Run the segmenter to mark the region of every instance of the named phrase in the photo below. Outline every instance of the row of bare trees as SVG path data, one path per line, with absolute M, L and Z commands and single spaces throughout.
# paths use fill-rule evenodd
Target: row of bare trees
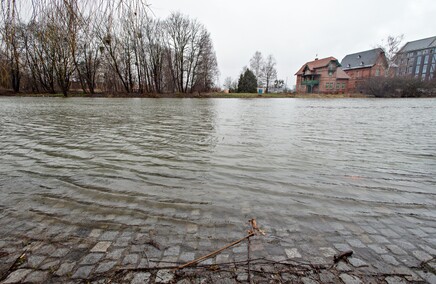
M 92 94 L 99 91 L 105 92 L 142 93 L 181 93 L 210 91 L 217 79 L 218 73 L 217 61 L 210 34 L 204 26 L 197 21 L 179 13 L 173 13 L 167 18 L 162 20 L 149 16 L 148 4 L 142 0 L 117 1 L 75 0 L 1 0 L 1 12 L 0 27 L 1 36 L 0 51 L 0 84 L 15 91 L 56 93 L 61 91 L 65 96 L 72 90 L 78 90 Z

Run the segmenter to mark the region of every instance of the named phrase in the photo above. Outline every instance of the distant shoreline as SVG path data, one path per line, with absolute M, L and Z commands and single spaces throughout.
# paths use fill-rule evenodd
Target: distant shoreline
M 261 99 L 272 98 L 369 98 L 373 97 L 363 94 L 295 94 L 291 93 L 277 94 L 265 94 L 259 95 L 256 93 L 200 93 L 178 94 L 175 93 L 171 94 L 125 94 L 121 93 L 115 94 L 102 94 L 104 93 L 94 94 L 72 93 L 67 96 L 67 98 L 76 98 L 80 97 L 87 98 L 248 98 L 252 99 L 257 98 Z M 23 93 L 4 92 L 0 93 L 0 97 L 65 97 L 61 94 L 46 94 L 48 93 L 41 94 Z
M 369 95 L 358 93 L 334 94 L 306 94 L 286 93 L 278 94 L 272 93 L 260 95 L 256 93 L 220 93 L 216 92 L 212 93 L 178 93 L 156 94 L 132 94 L 118 93 L 114 94 L 104 93 L 90 94 L 76 93 L 72 92 L 65 98 L 81 98 L 79 97 L 88 98 L 197 98 L 201 99 L 208 98 L 228 98 L 251 99 L 260 99 L 283 98 L 299 98 L 318 99 L 353 98 L 376 98 L 376 97 Z M 58 94 L 42 93 L 38 94 L 30 93 L 15 93 L 9 90 L 0 90 L 0 97 L 55 97 L 64 98 L 63 94 L 57 93 Z M 391 97 L 393 98 L 436 98 L 436 93 L 435 95 L 431 95 L 416 97 Z M 391 98 L 389 97 L 382 97 L 385 98 Z

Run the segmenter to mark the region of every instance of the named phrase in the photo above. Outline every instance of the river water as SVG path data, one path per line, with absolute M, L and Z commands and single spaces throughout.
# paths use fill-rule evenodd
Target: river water
M 431 220 L 436 219 L 436 99 L 113 99 L 61 98 L 0 98 L 0 217 L 15 220 L 37 218 L 42 222 L 106 228 L 146 227 L 181 232 L 191 223 L 199 228 L 241 230 L 248 218 L 255 217 L 267 227 L 299 226 L 299 230 L 310 229 L 311 220 L 345 220 L 407 216 Z

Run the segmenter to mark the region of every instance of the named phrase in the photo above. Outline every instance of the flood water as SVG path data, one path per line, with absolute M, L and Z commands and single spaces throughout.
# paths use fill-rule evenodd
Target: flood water
M 255 217 L 269 227 L 284 227 L 306 223 L 309 228 L 311 219 L 338 220 L 352 220 L 356 218 L 380 218 L 396 216 L 412 216 L 425 220 L 436 220 L 436 99 L 156 99 L 13 98 L 0 98 L 0 217 L 20 220 L 37 217 L 44 222 L 110 228 L 146 226 L 178 231 L 191 223 L 206 228 L 242 228 L 247 218 Z

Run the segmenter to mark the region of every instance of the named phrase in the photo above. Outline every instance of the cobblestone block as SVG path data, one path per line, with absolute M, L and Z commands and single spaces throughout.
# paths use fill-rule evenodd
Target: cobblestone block
M 234 250 L 231 250 L 235 253 L 247 253 L 247 246 L 245 245 L 241 245 L 239 246 L 238 246 L 232 249 Z
M 156 283 L 170 283 L 173 281 L 174 277 L 174 273 L 170 270 L 159 270 L 156 275 Z
M 299 253 L 297 248 L 293 248 L 289 249 L 285 249 L 285 253 L 288 258 L 292 259 L 297 258 L 301 258 L 301 254 Z
M 107 260 L 108 259 L 120 259 L 122 256 L 125 250 L 126 249 L 115 249 L 111 251 L 106 255 Z
M 362 226 L 361 228 L 367 233 L 372 235 L 373 234 L 379 234 L 379 232 L 375 229 L 372 227 L 368 225 L 369 226 Z
M 242 282 L 246 282 L 248 279 L 248 273 L 242 272 L 243 273 L 238 273 L 237 276 L 237 281 Z
M 323 247 L 319 248 L 319 249 L 323 256 L 328 258 L 333 257 L 336 253 L 336 252 L 333 248 L 327 247 Z
M 397 276 L 394 277 L 390 276 L 391 277 L 386 277 L 385 280 L 388 284 L 407 284 L 407 281 L 402 278 L 401 278 Z
M 323 283 L 337 283 L 336 276 L 332 273 L 329 271 L 322 271 L 319 275 L 322 284 Z
M 217 264 L 221 263 L 225 263 L 229 262 L 229 255 L 227 254 L 221 254 L 216 257 L 216 262 Z
M 139 259 L 139 255 L 137 254 L 130 254 L 126 256 L 123 260 L 122 264 L 125 265 L 136 265 Z
M 106 262 L 100 263 L 95 272 L 99 274 L 102 273 L 104 273 L 110 270 L 115 266 L 117 262 L 115 261 L 108 261 L 110 262 Z
M 70 251 L 70 249 L 66 248 L 59 248 L 54 251 L 54 252 L 49 255 L 52 257 L 60 257 L 58 258 L 66 256 Z
M 348 266 L 348 265 L 343 262 L 339 262 L 336 266 L 338 270 L 338 271 L 343 272 L 349 272 L 353 270 Z
M 60 276 L 64 276 L 71 273 L 73 269 L 74 268 L 76 263 L 74 262 L 65 262 L 67 263 L 62 263 L 59 268 L 55 273 L 55 275 Z
M 358 248 L 364 248 L 367 246 L 360 241 L 361 240 L 355 239 L 348 239 L 347 242 L 352 246 Z
M 387 250 L 380 246 L 375 244 L 371 244 L 367 246 L 370 248 L 378 254 L 387 254 L 388 252 Z
M 427 237 L 427 233 L 426 233 L 418 228 L 414 228 L 410 230 L 409 230 L 412 234 L 417 236 L 421 238 L 423 238 Z
M 49 255 L 53 253 L 56 249 L 56 247 L 52 245 L 46 245 L 37 250 L 37 254 L 44 255 Z
M 180 255 L 179 260 L 182 262 L 186 262 L 191 261 L 195 259 L 195 253 L 191 252 L 185 252 Z
M 319 284 L 318 281 L 316 281 L 308 277 L 302 277 L 301 280 L 303 283 L 304 284 Z
M 410 250 L 416 249 L 415 245 L 414 245 L 409 242 L 402 240 L 396 240 L 395 243 L 400 247 L 403 249 Z
M 421 227 L 421 231 L 422 230 L 427 233 L 432 235 L 436 235 L 436 227 Z
M 436 256 L 436 249 L 432 248 L 427 245 L 420 245 L 420 246 L 423 250 L 429 254 Z
M 397 255 L 406 255 L 407 253 L 402 249 L 396 245 L 391 245 L 393 244 L 386 246 L 388 250 Z
M 133 245 L 130 247 L 130 251 L 133 253 L 141 253 L 146 251 L 147 250 L 147 246 L 145 245 Z
M 4 284 L 19 283 L 23 282 L 23 280 L 27 275 L 33 271 L 34 270 L 28 269 L 19 269 L 15 271 L 14 271 L 8 275 L 8 276 L 4 282 L 3 282 Z
M 379 243 L 380 244 L 385 244 L 390 243 L 390 241 L 384 237 L 379 235 L 372 235 L 371 238 L 375 240 L 375 242 Z
M 92 238 L 98 238 L 101 234 L 101 230 L 99 229 L 94 229 L 90 232 L 89 237 Z
M 148 268 L 150 266 L 150 262 L 148 258 L 148 257 L 144 258 L 141 258 L 137 267 L 138 268 Z
M 381 258 L 386 262 L 390 264 L 395 266 L 399 265 L 399 263 L 393 256 L 389 255 L 385 254 L 387 255 L 381 255 Z
M 28 257 L 27 262 L 27 267 L 36 268 L 47 258 L 44 256 L 43 256 L 32 255 Z
M 75 273 L 73 274 L 72 278 L 87 279 L 89 276 L 91 272 L 94 267 L 95 266 L 81 266 L 83 267 L 79 267 Z
M 346 274 L 342 274 L 338 277 L 340 277 L 342 281 L 346 284 L 360 284 L 363 282 L 356 276 Z
M 114 246 L 119 247 L 126 247 L 130 245 L 131 241 L 131 239 L 129 238 L 117 238 L 115 242 L 113 244 Z
M 131 282 L 131 284 L 145 284 L 149 283 L 151 275 L 150 273 L 138 272 L 140 273 L 135 273 Z
M 353 249 L 349 246 L 351 245 L 340 243 L 335 243 L 334 246 L 338 251 L 342 252 L 350 250 L 351 250 Z
M 436 283 L 436 275 L 430 272 L 418 271 L 419 276 L 425 280 L 429 283 L 433 284 Z
M 105 255 L 101 253 L 91 253 L 87 255 L 86 255 L 83 259 L 80 264 L 83 265 L 95 264 L 96 263 Z
M 58 267 L 60 263 L 60 260 L 56 259 L 52 259 L 47 261 L 39 267 L 41 268 L 39 269 L 44 270 L 52 270 Z
M 106 241 L 102 241 L 104 242 L 98 242 L 91 250 L 91 252 L 106 252 L 111 245 L 113 243 Z
M 175 246 L 171 247 L 165 250 L 164 255 L 165 256 L 176 256 L 180 254 L 180 246 Z
M 411 253 L 418 259 L 418 260 L 426 262 L 427 261 L 431 260 L 432 258 L 433 257 L 425 252 L 416 250 Z
M 400 236 L 392 230 L 388 229 L 379 229 L 379 230 L 381 234 L 389 239 L 398 238 L 400 238 Z
M 192 234 L 197 232 L 198 230 L 198 226 L 194 224 L 188 224 L 186 227 L 187 233 L 188 233 Z
M 47 271 L 33 271 L 32 273 L 28 274 L 24 281 L 24 282 L 33 283 L 45 283 L 49 276 L 49 272 Z
M 362 260 L 358 258 L 356 258 L 352 257 L 348 259 L 349 263 L 353 266 L 357 268 L 364 267 L 368 266 L 368 264 Z
M 112 241 L 116 239 L 116 238 L 119 233 L 120 232 L 114 231 L 107 231 L 103 233 L 100 236 L 99 240 L 106 241 Z

